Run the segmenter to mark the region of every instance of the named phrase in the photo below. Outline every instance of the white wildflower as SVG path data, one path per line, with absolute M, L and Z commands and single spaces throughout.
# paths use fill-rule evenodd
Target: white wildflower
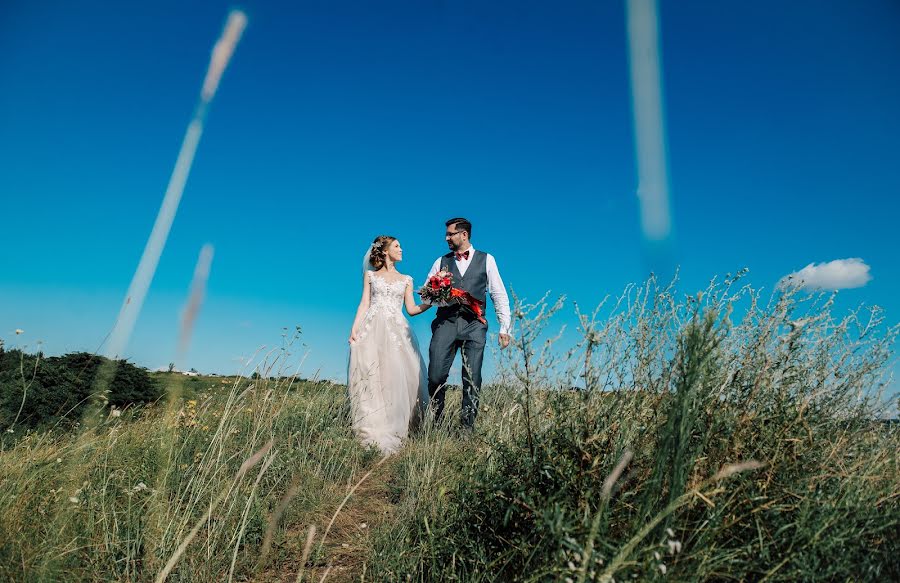
M 72 496 L 73 497 L 69 497 L 69 502 L 75 504 L 79 503 L 79 498 Z
M 139 482 L 138 484 L 133 487 L 133 491 L 137 492 L 140 491 L 147 490 L 147 485 L 143 482 Z
M 665 564 L 660 563 L 658 566 L 659 569 L 663 575 L 665 575 L 667 571 L 667 568 Z
M 676 554 L 681 551 L 682 545 L 680 541 L 669 539 L 667 543 L 670 554 Z
M 675 534 L 673 530 L 670 528 L 666 528 L 666 532 L 670 538 L 671 537 L 674 538 Z
M 653 555 L 656 560 L 659 561 L 661 560 L 661 556 L 659 552 L 655 551 L 654 551 Z
M 60 458 L 56 458 L 56 463 L 62 463 L 62 459 Z

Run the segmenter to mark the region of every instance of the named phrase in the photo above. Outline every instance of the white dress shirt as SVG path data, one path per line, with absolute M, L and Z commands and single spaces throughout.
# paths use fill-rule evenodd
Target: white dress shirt
M 492 301 L 499 325 L 501 334 L 510 334 L 511 323 L 509 301 L 508 296 L 494 257 L 486 252 L 486 268 L 488 283 L 488 291 Z M 455 259 L 457 268 L 461 276 L 464 276 L 472 260 L 475 249 L 471 245 L 467 251 L 469 251 L 469 257 L 461 260 Z M 438 257 L 428 274 L 429 279 L 439 271 L 442 257 Z

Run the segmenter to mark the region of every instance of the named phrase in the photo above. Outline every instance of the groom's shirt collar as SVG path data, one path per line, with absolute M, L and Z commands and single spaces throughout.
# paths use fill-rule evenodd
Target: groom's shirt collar
M 454 257 L 453 257 L 456 262 L 457 268 L 461 276 L 465 276 L 467 269 L 473 258 L 475 250 L 474 246 L 469 245 L 471 246 L 464 251 L 459 251 L 462 253 L 468 252 L 468 258 L 460 259 L 456 259 L 456 252 L 454 252 Z

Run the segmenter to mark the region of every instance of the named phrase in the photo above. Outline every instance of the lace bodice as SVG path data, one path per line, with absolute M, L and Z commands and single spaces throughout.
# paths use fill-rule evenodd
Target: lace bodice
M 412 283 L 412 278 L 407 275 L 395 281 L 389 281 L 369 270 L 368 275 L 370 287 L 370 302 L 360 334 L 359 339 L 367 337 L 374 319 L 381 318 L 388 320 L 391 340 L 399 345 L 401 337 L 408 342 L 411 333 L 407 321 L 402 312 L 404 294 L 407 286 Z
M 370 286 L 370 303 L 367 316 L 373 316 L 379 313 L 393 317 L 395 316 L 404 320 L 402 313 L 403 299 L 407 285 L 412 284 L 412 278 L 406 275 L 395 281 L 390 281 L 369 270 L 368 275 Z

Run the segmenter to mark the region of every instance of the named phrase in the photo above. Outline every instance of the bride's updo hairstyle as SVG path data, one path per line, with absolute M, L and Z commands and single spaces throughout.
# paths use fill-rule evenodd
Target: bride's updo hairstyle
M 373 268 L 377 270 L 384 266 L 386 262 L 386 253 L 388 248 L 396 239 L 395 237 L 384 235 L 379 235 L 374 240 L 371 247 L 371 252 L 369 261 Z

